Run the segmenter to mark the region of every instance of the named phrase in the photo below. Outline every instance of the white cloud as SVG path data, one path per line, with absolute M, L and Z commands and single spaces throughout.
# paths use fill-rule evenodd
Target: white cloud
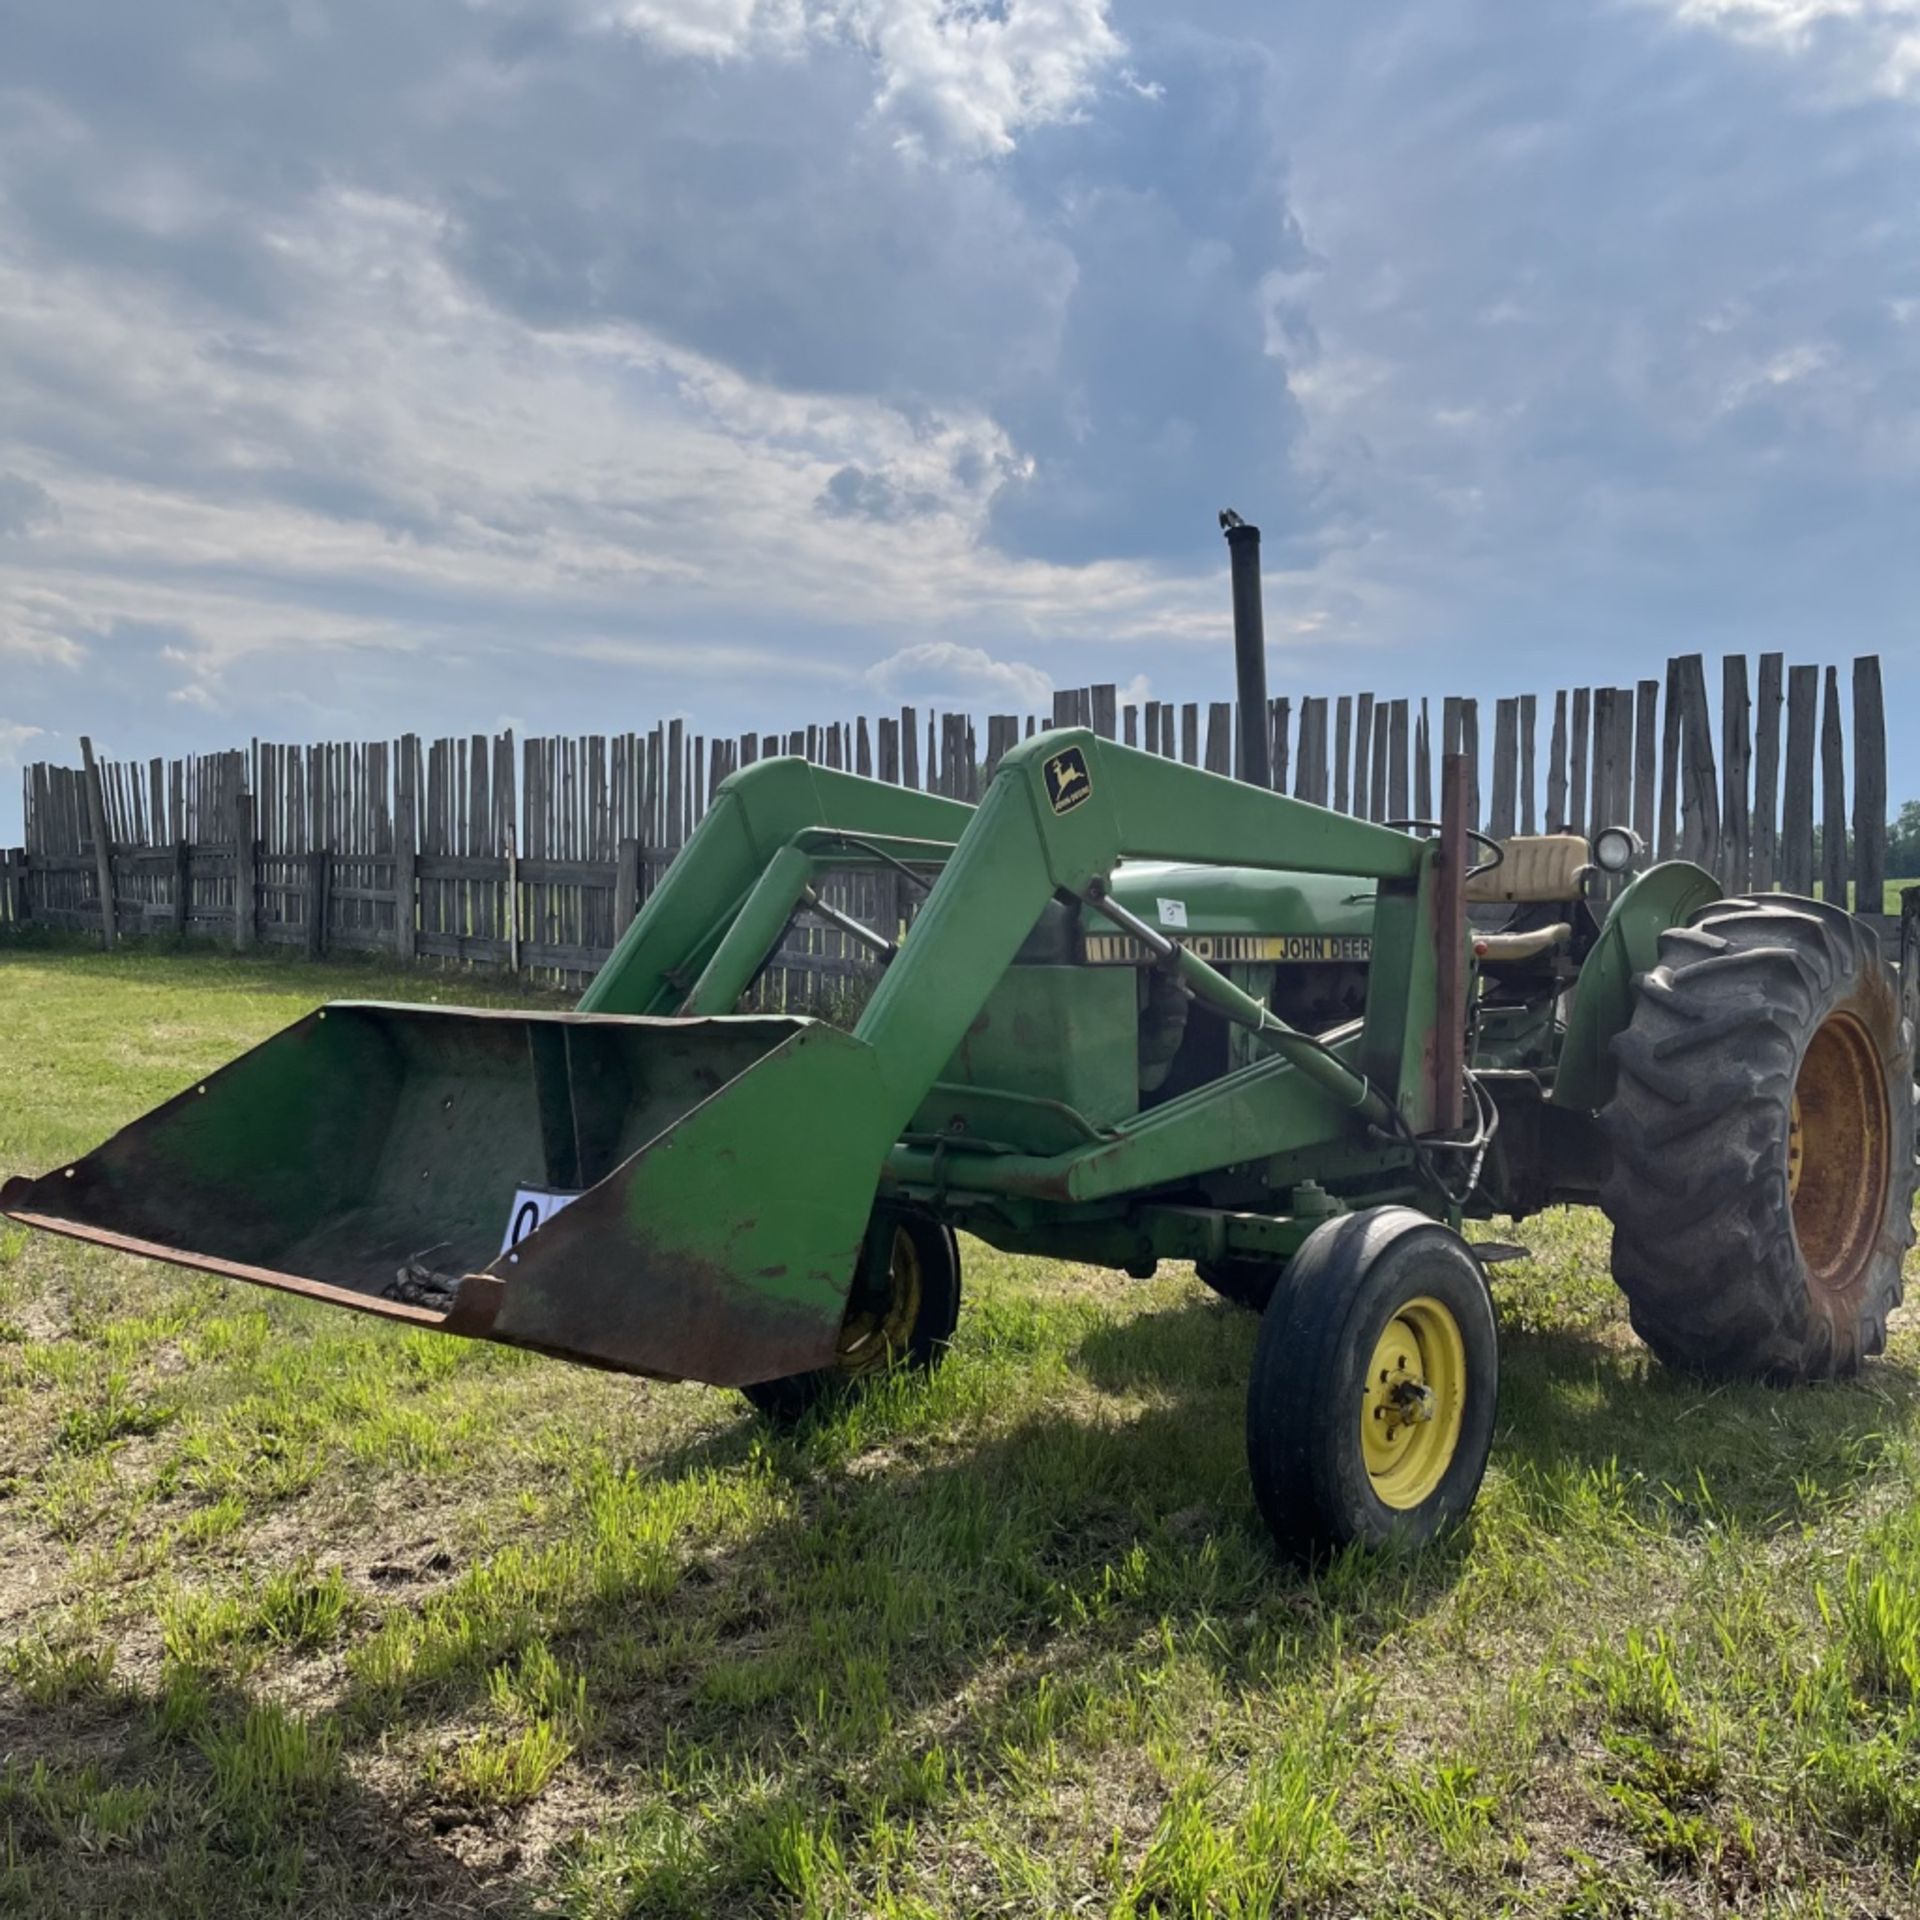
M 875 399 L 776 388 L 629 325 L 540 329 L 484 301 L 439 257 L 437 215 L 395 198 L 330 190 L 273 229 L 298 327 L 216 324 L 199 302 L 123 272 L 12 248 L 0 205 L 0 360 L 36 361 L 40 383 L 0 388 L 0 438 L 36 448 L 32 499 L 59 499 L 0 571 L 0 652 L 72 667 L 93 650 L 123 675 L 140 661 L 155 699 L 279 733 L 351 727 L 373 664 L 474 659 L 520 681 L 528 654 L 673 682 L 709 714 L 755 718 L 759 686 L 861 687 L 872 635 L 993 630 L 1031 639 L 1170 637 L 1219 616 L 1212 582 L 1169 581 L 1136 562 L 1064 567 L 996 555 L 984 542 L 994 492 L 1025 470 L 1006 434 L 978 409 L 910 410 Z M 961 643 L 900 657 L 954 699 L 1045 700 L 1047 675 Z
M 840 37 L 868 53 L 878 69 L 875 110 L 902 123 L 902 140 L 964 155 L 1004 155 L 1027 128 L 1072 119 L 1127 50 L 1108 18 L 1108 0 L 887 0 L 619 0 L 597 13 L 603 24 L 642 35 L 672 53 L 716 59 L 793 53 L 810 37 Z M 1131 92 L 1153 99 L 1157 94 L 1128 71 L 1118 77 Z
M 71 603 L 30 581 L 23 566 L 0 571 L 0 656 L 67 669 L 77 668 L 86 657 L 86 648 L 74 635 L 87 630 L 89 624 Z
M 1007 702 L 1021 709 L 1041 707 L 1050 701 L 1054 682 L 1046 672 L 1028 663 L 997 658 L 985 649 L 938 641 L 917 643 L 896 652 L 870 666 L 865 677 L 872 690 L 888 698 L 949 701 L 958 704 Z
M 0 718 L 0 766 L 15 766 L 21 764 L 21 751 L 30 741 L 51 739 L 46 729 L 38 726 L 15 722 Z
M 1007 0 L 1004 8 L 977 4 L 977 0 L 847 0 L 835 10 L 839 22 L 875 54 L 883 72 L 878 107 L 925 119 L 943 139 L 964 152 L 1007 153 L 1025 128 L 1070 119 L 1081 109 L 1101 75 L 1119 60 L 1126 48 L 1107 20 L 1106 0 Z
M 618 0 L 600 12 L 603 23 L 645 35 L 672 52 L 705 58 L 734 58 L 749 50 L 792 43 L 804 31 L 805 11 L 795 0 Z
M 1818 60 L 1824 84 L 1838 94 L 1907 96 L 1920 84 L 1920 5 L 1914 0 L 1659 0 L 1684 23 L 1709 27 L 1745 44 L 1773 49 L 1798 60 Z

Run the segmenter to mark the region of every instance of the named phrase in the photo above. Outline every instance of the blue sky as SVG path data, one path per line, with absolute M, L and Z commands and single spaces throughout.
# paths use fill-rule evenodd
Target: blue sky
M 1673 650 L 1781 647 L 1800 660 L 1887 657 L 1895 799 L 1920 696 L 1910 637 L 1920 562 L 1920 0 L 1426 0 L 1358 6 L 1038 0 L 280 0 L 11 0 L 0 37 L 0 840 L 18 829 L 17 762 L 74 755 L 80 731 L 121 753 L 414 731 L 624 729 L 676 712 L 720 732 L 932 702 L 1008 711 L 1100 677 L 1170 700 L 1227 693 L 1227 600 L 1215 509 L 1230 503 L 1265 526 L 1274 690 L 1497 693 L 1648 674 Z

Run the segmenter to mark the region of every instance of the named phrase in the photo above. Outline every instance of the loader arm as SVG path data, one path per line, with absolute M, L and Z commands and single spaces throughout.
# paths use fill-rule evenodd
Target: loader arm
M 889 1138 L 897 1137 L 953 1053 L 1051 898 L 1083 898 L 1104 884 L 1124 857 L 1372 878 L 1381 883 L 1376 949 L 1385 990 L 1372 1002 L 1359 1056 L 1363 1077 L 1388 1089 L 1416 1128 L 1428 1117 L 1411 1064 L 1432 1005 L 1432 982 L 1409 965 L 1433 943 L 1416 939 L 1431 848 L 1403 834 L 1109 742 L 1085 730 L 1060 730 L 1027 741 L 1006 754 L 978 809 L 779 758 L 728 778 L 710 814 L 580 1002 L 581 1013 L 728 1013 L 768 959 L 817 870 L 849 859 L 821 829 L 905 854 L 935 852 L 943 864 L 907 944 L 887 970 L 853 1035 L 872 1050 L 888 1100 Z M 1180 963 L 1200 996 L 1227 985 L 1205 964 L 1184 953 Z
M 865 839 L 902 840 L 946 850 L 960 838 L 974 817 L 971 805 L 817 767 L 799 758 L 781 757 L 757 763 L 722 782 L 710 809 L 578 1003 L 581 1013 L 659 1015 L 678 1014 L 725 933 L 751 908 L 746 932 L 766 929 L 765 947 L 754 960 L 754 971 L 763 963 L 799 900 L 797 882 L 775 916 L 775 894 L 763 884 L 778 857 L 811 830 L 826 829 Z M 728 1002 L 712 1011 L 729 1011 L 745 980 Z
M 875 1051 L 902 1127 L 924 1096 L 1051 898 L 1086 899 L 1102 887 L 1122 859 L 1181 861 L 1367 877 L 1381 882 L 1375 951 L 1387 950 L 1380 974 L 1392 989 L 1371 997 L 1362 1060 L 1367 1077 L 1418 1106 L 1415 1005 L 1432 1011 L 1432 942 L 1414 939 L 1421 910 L 1431 911 L 1432 847 L 1405 835 L 1106 741 L 1083 729 L 1041 734 L 1010 751 L 854 1034 Z M 1181 961 L 1189 986 L 1204 995 L 1215 971 L 1188 954 Z M 1424 1001 L 1405 970 L 1427 956 Z

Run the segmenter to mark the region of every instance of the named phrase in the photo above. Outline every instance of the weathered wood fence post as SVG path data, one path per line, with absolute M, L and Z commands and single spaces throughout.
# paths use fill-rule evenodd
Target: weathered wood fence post
M 395 797 L 394 839 L 395 943 L 396 958 L 405 965 L 415 961 L 418 951 L 418 892 L 417 875 L 418 843 L 417 803 L 414 779 L 414 737 L 405 737 Z
M 322 958 L 327 951 L 330 905 L 332 858 L 330 851 L 324 847 L 311 850 L 307 857 L 307 951 L 311 958 Z
M 1837 669 L 1830 665 L 1825 670 L 1825 694 L 1821 732 L 1821 782 L 1822 792 L 1821 857 L 1822 897 L 1845 907 L 1848 903 L 1847 813 L 1843 739 L 1840 713 Z
M 1702 656 L 1685 655 L 1679 663 L 1682 798 L 1681 813 L 1681 856 L 1717 873 L 1721 850 L 1719 791 Z
M 637 916 L 641 897 L 642 849 L 639 839 L 630 837 L 619 842 L 615 876 L 613 937 L 616 945 Z
M 1752 735 L 1746 655 L 1726 655 L 1722 664 L 1723 811 L 1722 816 L 1724 853 L 1719 877 L 1723 885 L 1736 893 L 1746 890 L 1751 864 L 1750 762 Z
M 257 847 L 254 797 L 243 790 L 235 796 L 234 893 L 234 922 L 233 943 L 236 951 L 247 951 L 255 944 L 259 908 Z
M 111 843 L 109 837 L 102 782 L 91 739 L 82 735 L 80 743 L 82 749 L 86 808 L 90 835 L 94 846 L 102 932 L 105 947 L 112 950 L 117 940 L 117 908 Z
M 175 938 L 184 939 L 189 931 L 192 889 L 192 843 L 184 838 L 175 842 L 173 848 L 173 881 L 171 903 L 171 925 Z
M 506 856 L 506 886 L 505 909 L 507 919 L 508 965 L 510 973 L 518 974 L 521 968 L 523 947 L 522 918 L 522 901 L 517 829 L 509 823 L 505 830 Z
M 1819 685 L 1819 668 L 1795 666 L 1788 672 L 1786 748 L 1779 869 L 1780 883 L 1787 892 L 1810 894 L 1814 878 L 1813 843 L 1815 742 Z
M 1779 793 L 1780 723 L 1783 700 L 1783 655 L 1776 653 L 1762 653 L 1759 663 L 1751 819 L 1752 850 L 1749 884 L 1756 891 L 1772 890 L 1780 850 L 1777 829 Z
M 1886 854 L 1887 813 L 1886 750 L 1880 666 L 1878 656 L 1863 656 L 1853 662 L 1853 707 L 1855 904 L 1858 911 L 1877 914 L 1883 910 Z

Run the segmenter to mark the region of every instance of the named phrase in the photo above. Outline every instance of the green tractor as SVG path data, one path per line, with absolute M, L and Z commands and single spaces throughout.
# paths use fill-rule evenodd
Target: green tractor
M 63 1168 L 7 1185 L 0 1206 L 19 1223 L 423 1326 L 632 1372 L 738 1387 L 768 1413 L 790 1418 L 893 1365 L 934 1365 L 957 1323 L 961 1231 L 1003 1248 L 1145 1273 L 1176 1259 L 1263 1315 L 1247 1404 L 1249 1468 L 1261 1512 L 1288 1549 L 1429 1536 L 1468 1509 L 1482 1478 L 1494 1424 L 1498 1354 L 1486 1269 L 1461 1222 L 1597 1203 L 1614 1225 L 1613 1268 L 1643 1339 L 1671 1366 L 1790 1381 L 1846 1373 L 1879 1348 L 1899 1290 L 1915 1180 L 1912 1034 L 1871 930 L 1834 906 L 1780 896 L 1730 898 L 1697 866 L 1656 864 L 1599 904 L 1588 842 L 1563 834 L 1491 844 L 1465 826 L 1465 762 L 1447 759 L 1435 830 L 1378 826 L 1063 728 L 1008 752 L 977 808 L 777 758 L 734 775 L 572 1015 L 340 1002 L 317 1011 Z M 798 910 L 825 913 L 872 948 L 881 973 L 854 1027 L 736 1010 Z M 887 870 L 923 895 L 908 927 L 863 927 L 819 898 L 824 873 Z

